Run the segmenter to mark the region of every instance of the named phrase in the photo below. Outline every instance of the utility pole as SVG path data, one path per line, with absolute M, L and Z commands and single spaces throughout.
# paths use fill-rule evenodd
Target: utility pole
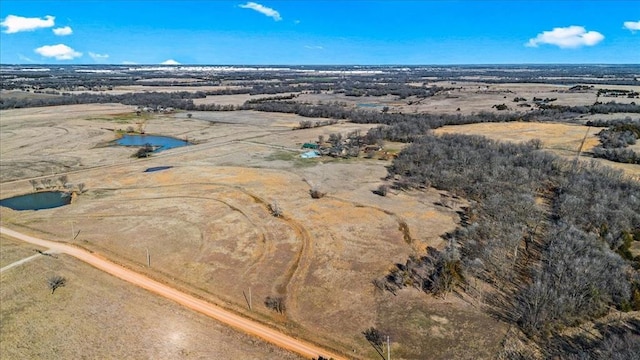
M 387 360 L 390 360 L 390 342 L 388 334 L 387 337 Z
M 575 160 L 574 159 L 573 169 L 576 170 L 578 165 L 580 155 L 581 155 L 584 144 L 589 133 L 590 127 L 587 127 L 586 133 L 585 134 L 581 142 L 577 152 Z
M 249 287 L 248 297 L 244 290 L 242 292 L 246 302 L 250 310 L 252 311 L 252 308 L 251 287 Z

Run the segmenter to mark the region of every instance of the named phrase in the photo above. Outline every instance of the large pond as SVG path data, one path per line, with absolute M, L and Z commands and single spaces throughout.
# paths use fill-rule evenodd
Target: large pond
M 116 144 L 123 146 L 136 146 L 140 147 L 149 144 L 153 147 L 155 152 L 189 145 L 188 141 L 183 140 L 171 137 L 155 135 L 126 134 L 120 139 L 116 140 Z
M 14 210 L 38 210 L 54 208 L 70 204 L 71 200 L 71 194 L 66 192 L 56 191 L 49 191 L 45 192 L 39 192 L 16 196 L 0 200 L 0 206 L 8 207 Z

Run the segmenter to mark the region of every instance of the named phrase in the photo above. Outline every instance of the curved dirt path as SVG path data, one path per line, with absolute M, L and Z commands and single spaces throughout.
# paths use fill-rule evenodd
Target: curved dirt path
M 88 251 L 72 246 L 29 236 L 4 227 L 0 227 L 0 233 L 26 242 L 48 248 L 52 251 L 72 256 L 98 269 L 159 295 L 235 328 L 248 334 L 261 338 L 282 348 L 299 354 L 308 358 L 315 358 L 321 356 L 338 360 L 346 358 L 327 351 L 316 346 L 296 339 L 266 326 L 245 318 L 202 300 L 187 294 L 133 271 L 120 266 Z

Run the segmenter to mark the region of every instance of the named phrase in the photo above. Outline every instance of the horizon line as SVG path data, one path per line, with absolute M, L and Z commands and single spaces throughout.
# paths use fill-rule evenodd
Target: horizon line
M 635 66 L 640 67 L 640 64 L 634 63 L 517 63 L 460 63 L 440 64 L 436 63 L 428 64 L 403 64 L 399 63 L 395 64 L 275 64 L 263 63 L 241 64 L 192 64 L 188 63 L 174 64 L 147 63 L 133 64 L 100 63 L 102 64 L 92 63 L 62 64 L 32 63 L 0 63 L 0 66 L 123 66 L 150 66 L 173 67 L 196 66 L 220 66 L 235 67 L 246 66 L 254 67 L 258 66 L 285 67 L 291 66 L 300 67 L 304 66 L 313 67 L 341 66 L 348 67 L 366 66 L 371 67 L 408 67 L 431 66 L 512 66 L 516 65 L 537 66 L 553 65 L 574 66 Z

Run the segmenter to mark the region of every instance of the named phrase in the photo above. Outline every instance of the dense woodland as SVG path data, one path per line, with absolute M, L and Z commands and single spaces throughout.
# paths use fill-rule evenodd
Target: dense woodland
M 398 188 L 434 186 L 470 200 L 472 204 L 463 212 L 464 225 L 446 236 L 450 244 L 442 251 L 432 250 L 423 258 L 411 258 L 383 279 L 373 282 L 379 287 L 393 291 L 405 286 L 415 286 L 427 292 L 444 293 L 457 288 L 479 297 L 479 290 L 472 279 L 476 278 L 493 285 L 486 301 L 493 313 L 516 326 L 548 352 L 546 356 L 567 355 L 576 351 L 583 356 L 598 357 L 597 348 L 579 350 L 572 348 L 573 339 L 560 336 L 562 329 L 598 319 L 614 308 L 621 311 L 640 311 L 640 257 L 633 258 L 628 250 L 631 242 L 640 240 L 640 184 L 623 177 L 621 173 L 595 164 L 571 163 L 539 150 L 536 142 L 520 145 L 498 143 L 481 137 L 456 135 L 438 136 L 426 135 L 417 139 L 396 158 L 389 170 L 389 176 L 395 179 Z M 629 322 L 617 335 L 622 345 L 617 351 L 628 354 L 628 359 L 640 349 L 640 322 Z

